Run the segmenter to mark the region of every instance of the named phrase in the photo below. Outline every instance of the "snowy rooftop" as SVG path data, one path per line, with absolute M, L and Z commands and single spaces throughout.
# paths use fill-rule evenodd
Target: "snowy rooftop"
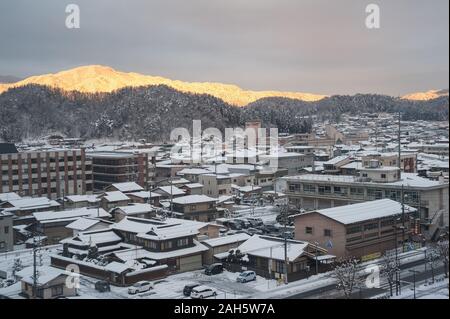
M 44 285 L 55 279 L 61 275 L 64 275 L 65 271 L 60 269 L 48 266 L 42 266 L 38 268 L 38 273 L 37 282 L 38 286 Z M 22 281 L 32 285 L 34 284 L 33 276 L 29 275 L 22 278 Z M 29 267 L 27 268 L 31 268 L 33 267 Z
M 185 185 L 186 187 L 191 189 L 196 188 L 200 188 L 204 187 L 204 185 L 200 183 L 190 183 Z
M 79 233 L 73 238 L 62 239 L 61 243 L 71 243 L 77 245 L 83 245 L 96 244 L 94 245 L 116 242 L 120 242 L 122 239 L 113 231 L 108 229 L 106 230 L 100 230 L 84 232 Z
M 167 239 L 181 237 L 197 235 L 200 228 L 205 227 L 208 223 L 173 218 L 169 218 L 163 221 L 152 219 L 131 218 L 127 217 L 110 227 L 114 229 L 137 234 L 138 237 L 147 239 L 160 240 L 165 240 Z
M 402 214 L 402 207 L 401 203 L 388 199 L 383 199 L 377 200 L 355 204 L 336 207 L 327 209 L 318 210 L 314 211 L 343 224 L 349 224 L 361 222 L 368 220 L 398 215 Z M 405 212 L 407 213 L 416 212 L 415 208 L 405 205 Z M 306 215 L 304 213 L 296 216 Z
M 13 206 L 13 208 L 8 208 L 4 210 L 12 211 L 16 210 L 37 209 L 49 207 L 48 208 L 56 207 L 60 206 L 60 204 L 53 200 L 51 200 L 45 197 L 39 197 L 35 198 L 23 198 L 15 200 L 11 200 L 7 202 Z
M 138 191 L 140 192 L 135 192 L 127 193 L 127 196 L 133 196 L 138 197 L 144 199 L 148 199 L 150 194 L 149 195 L 149 191 Z M 152 192 L 151 193 L 151 197 L 154 198 L 161 197 L 162 195 L 158 193 Z
M 153 211 L 154 207 L 152 205 L 143 203 L 135 203 L 130 205 L 124 206 L 122 206 L 114 208 L 114 210 L 120 209 L 124 214 L 129 215 L 144 213 L 147 213 Z
M 112 192 L 105 192 L 103 197 L 109 202 L 113 202 L 124 201 L 129 200 L 129 196 L 128 198 L 126 195 L 119 191 L 114 191 Z
M 83 216 L 98 217 L 110 217 L 111 215 L 101 208 L 94 208 L 85 207 L 77 209 L 62 211 L 53 211 L 39 212 L 33 213 L 34 218 L 39 222 L 46 222 L 64 219 L 76 219 Z
M 11 192 L 7 193 L 0 193 L 0 202 L 5 201 L 20 200 L 21 198 L 18 194 Z
M 312 181 L 355 184 L 355 183 L 371 185 L 378 185 L 399 186 L 403 185 L 407 187 L 433 187 L 441 185 L 442 183 L 435 181 L 430 180 L 419 176 L 415 173 L 404 173 L 404 171 L 401 175 L 401 180 L 393 182 L 382 182 L 384 183 L 368 182 L 366 181 L 362 182 L 358 177 L 349 175 L 327 175 L 309 174 L 283 177 L 282 179 L 290 181 Z
M 70 201 L 75 203 L 82 202 L 87 202 L 94 203 L 98 202 L 98 198 L 97 195 L 68 195 L 70 196 L 65 196 L 66 199 Z
M 159 190 L 165 193 L 170 195 L 171 194 L 176 196 L 179 195 L 184 195 L 185 193 L 183 190 L 175 186 L 162 186 L 157 188 L 156 192 L 160 191 Z
M 180 197 L 172 199 L 174 200 L 171 201 L 176 204 L 185 205 L 200 203 L 215 202 L 216 202 L 216 199 L 210 197 L 205 195 L 189 195 Z
M 126 182 L 122 183 L 118 183 L 112 184 L 113 187 L 122 192 L 129 192 L 142 191 L 145 189 L 142 187 L 134 182 Z
M 212 172 L 206 169 L 200 168 L 186 168 L 181 170 L 176 174 L 179 175 L 186 175 L 184 174 L 191 175 L 198 175 L 211 173 Z
M 238 247 L 241 252 L 256 256 L 267 258 L 271 258 L 277 260 L 285 261 L 284 243 L 283 239 L 265 236 L 258 235 L 254 235 Z M 299 257 L 305 252 L 305 248 L 310 244 L 302 241 L 292 240 L 288 240 L 287 249 L 287 256 L 289 261 L 291 262 L 295 260 Z
M 342 156 L 338 156 L 333 158 L 328 161 L 327 161 L 323 164 L 328 165 L 334 165 L 338 164 L 338 163 L 348 159 L 350 157 L 346 155 Z
M 237 233 L 237 234 L 220 237 L 206 240 L 202 241 L 202 243 L 206 244 L 211 247 L 216 247 L 233 243 L 244 241 L 250 238 L 250 235 L 249 235 L 245 233 Z
M 93 218 L 81 217 L 79 218 L 68 225 L 64 226 L 67 228 L 80 231 L 84 231 L 93 226 L 97 224 L 102 222 L 101 220 Z

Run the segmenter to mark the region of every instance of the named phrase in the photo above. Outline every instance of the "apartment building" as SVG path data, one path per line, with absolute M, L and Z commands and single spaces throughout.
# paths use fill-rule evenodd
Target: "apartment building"
M 39 151 L 33 151 L 10 153 L 0 153 L 0 159 L 1 171 L 0 180 L 1 184 L 0 193 L 5 193 L 14 192 L 22 196 L 45 196 L 54 199 L 65 195 L 88 194 L 92 192 L 92 164 L 90 159 L 86 158 L 85 149 L 79 149 L 70 150 L 64 149 L 57 149 L 59 150 Z
M 448 202 L 449 194 L 449 184 L 444 182 L 428 180 L 413 173 L 402 173 L 400 178 L 397 168 L 386 168 L 368 168 L 361 171 L 361 176 L 333 175 L 322 175 L 308 174 L 281 178 L 286 182 L 285 191 L 292 205 L 308 210 L 316 210 L 387 198 L 396 201 L 401 201 L 403 192 L 404 203 L 418 209 L 417 216 L 421 218 L 423 232 L 430 237 L 436 235 L 437 230 L 448 225 L 449 206 Z
M 173 199 L 173 210 L 178 213 L 182 214 L 183 219 L 187 219 L 201 221 L 206 222 L 213 221 L 220 216 L 218 216 L 218 212 L 216 208 L 216 199 L 210 197 L 205 195 L 188 195 Z
M 369 166 L 371 160 L 377 160 L 380 166 L 389 166 L 398 167 L 398 153 L 394 152 L 389 152 L 385 153 L 376 153 L 364 155 L 361 157 L 362 163 L 365 167 Z M 402 171 L 410 173 L 414 173 L 417 172 L 417 153 L 402 153 L 400 156 L 400 166 Z
M 288 169 L 288 175 L 295 175 L 299 173 L 304 167 L 308 167 L 313 166 L 314 162 L 314 154 L 303 154 L 292 152 L 287 152 L 285 153 L 279 153 L 272 155 L 262 155 L 259 157 L 261 161 L 268 161 L 266 162 L 272 161 L 276 161 L 277 168 L 284 169 Z
M 294 215 L 295 239 L 319 243 L 322 246 L 327 248 L 328 252 L 338 257 L 354 257 L 366 259 L 379 257 L 387 250 L 402 246 L 403 239 L 405 243 L 409 240 L 414 224 L 414 219 L 411 219 L 417 210 L 407 205 L 404 206 L 404 224 L 401 217 L 403 211 L 401 203 L 388 199 L 382 199 L 373 201 L 313 211 L 306 213 Z M 405 229 L 400 228 L 404 225 Z
M 198 182 L 203 185 L 203 194 L 212 197 L 217 198 L 220 196 L 231 195 L 231 177 L 227 175 L 214 174 L 212 173 L 210 174 L 203 174 L 198 176 Z
M 93 184 L 93 190 L 96 192 L 100 192 L 110 185 L 117 183 L 134 182 L 138 184 L 142 187 L 147 188 L 149 180 L 149 175 L 154 174 L 149 172 L 149 154 L 144 152 L 140 153 L 136 152 L 91 152 L 86 155 L 92 160 Z

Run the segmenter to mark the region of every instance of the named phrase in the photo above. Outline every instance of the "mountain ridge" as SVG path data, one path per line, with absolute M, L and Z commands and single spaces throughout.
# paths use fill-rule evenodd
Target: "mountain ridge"
M 304 101 L 318 101 L 328 96 L 309 93 L 293 92 L 271 91 L 257 91 L 245 90 L 233 84 L 225 84 L 213 82 L 185 82 L 177 80 L 173 80 L 162 77 L 145 75 L 133 72 L 121 72 L 107 66 L 97 65 L 87 65 L 51 74 L 32 76 L 15 83 L 5 84 L 0 84 L 0 94 L 10 88 L 24 86 L 30 84 L 35 84 L 48 86 L 54 88 L 58 88 L 68 91 L 77 91 L 85 93 L 95 93 L 102 92 L 109 93 L 125 87 L 135 87 L 153 85 L 166 85 L 185 93 L 204 94 L 208 94 L 221 99 L 225 102 L 237 106 L 245 106 L 262 98 L 271 97 L 283 97 L 296 99 Z

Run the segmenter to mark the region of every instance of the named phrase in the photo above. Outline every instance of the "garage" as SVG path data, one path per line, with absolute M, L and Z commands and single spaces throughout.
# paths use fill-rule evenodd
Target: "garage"
M 185 257 L 181 257 L 179 260 L 179 270 L 182 272 L 195 270 L 203 268 L 202 267 L 202 258 L 201 254 L 192 256 Z

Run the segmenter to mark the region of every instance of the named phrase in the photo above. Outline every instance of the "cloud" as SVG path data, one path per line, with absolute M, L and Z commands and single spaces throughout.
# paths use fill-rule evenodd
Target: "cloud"
M 328 1 L 322 0 L 235 0 L 221 1 L 199 0 L 131 0 L 124 2 L 81 0 L 62 1 L 54 0 L 3 0 L 0 4 L 0 36 L 2 43 L 0 54 L 0 74 L 11 74 L 19 76 L 53 72 L 85 64 L 106 64 L 123 71 L 131 71 L 189 81 L 213 81 L 233 83 L 249 89 L 268 89 L 302 91 L 329 94 L 337 93 L 344 94 L 374 92 L 398 95 L 414 91 L 448 87 L 448 0 L 436 0 L 429 2 L 418 0 L 377 1 L 381 9 L 381 30 L 369 30 L 365 28 L 365 1 L 355 0 Z M 77 30 L 65 29 L 65 6 L 69 3 L 79 4 L 81 11 L 81 28 Z

